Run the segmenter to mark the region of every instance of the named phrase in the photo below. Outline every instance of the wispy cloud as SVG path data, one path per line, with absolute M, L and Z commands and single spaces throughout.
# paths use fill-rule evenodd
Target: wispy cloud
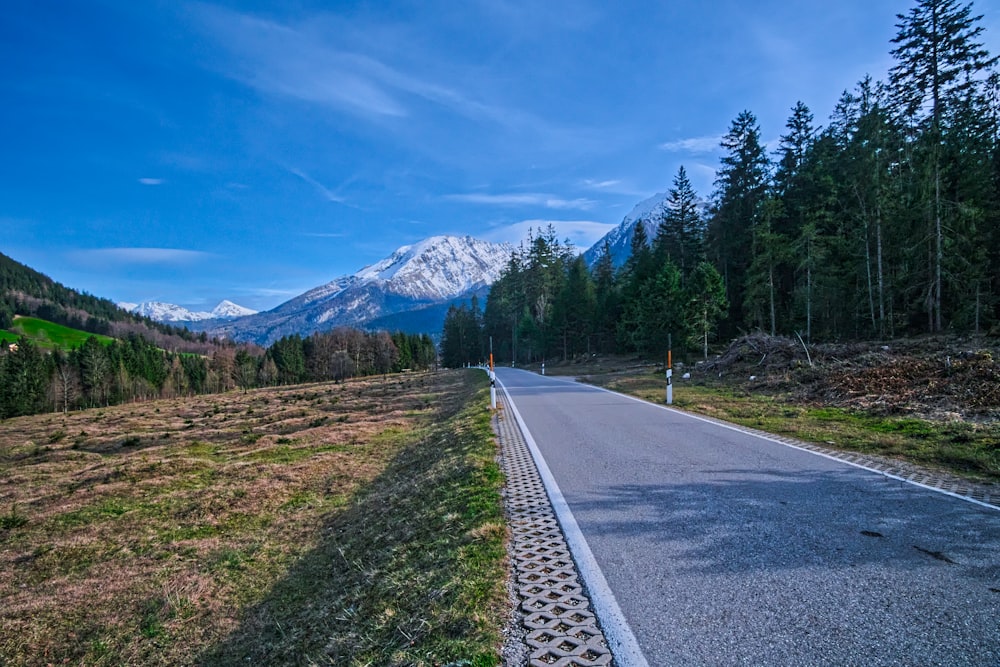
M 660 149 L 671 152 L 702 153 L 707 153 L 715 151 L 719 148 L 722 138 L 721 134 L 716 136 L 707 136 L 688 138 L 666 142 L 659 145 Z
M 563 240 L 567 239 L 578 250 L 582 252 L 592 245 L 617 225 L 592 221 L 572 221 L 562 220 L 530 219 L 511 224 L 498 225 L 487 231 L 484 235 L 484 239 L 496 242 L 507 242 L 516 244 L 528 238 L 529 234 L 533 231 L 537 234 L 541 230 L 546 230 L 550 224 L 555 230 L 557 238 Z
M 315 286 L 313 285 L 303 287 L 297 287 L 281 289 L 277 288 L 261 287 L 235 287 L 234 291 L 244 295 L 264 297 L 292 297 L 303 293 Z
M 218 68 L 222 74 L 264 93 L 321 105 L 371 118 L 411 116 L 413 102 L 419 100 L 432 103 L 461 115 L 506 125 L 525 121 L 523 114 L 478 100 L 454 88 L 390 65 L 384 61 L 343 44 L 357 29 L 345 22 L 327 25 L 332 19 L 330 15 L 306 20 L 290 25 L 222 8 L 199 5 L 195 13 L 198 23 L 208 37 L 216 41 L 230 57 Z
M 568 199 L 560 198 L 550 194 L 534 193 L 513 193 L 505 194 L 469 193 L 445 195 L 445 199 L 464 203 L 512 207 L 536 206 L 554 210 L 590 210 L 598 203 L 593 200 L 584 198 Z
M 187 265 L 215 257 L 212 253 L 190 250 L 166 248 L 105 248 L 73 251 L 70 256 L 81 262 L 91 264 L 115 264 L 122 265 L 126 264 L 151 265 Z
M 621 185 L 622 181 L 615 179 L 605 180 L 599 181 L 591 179 L 586 179 L 582 182 L 584 186 L 592 189 L 603 190 L 615 187 Z
M 324 198 L 331 202 L 344 203 L 344 198 L 317 181 L 301 170 L 296 168 L 289 167 L 288 171 L 298 177 L 318 191 Z
M 166 179 L 158 178 L 143 177 L 138 179 L 138 183 L 148 186 L 156 186 L 164 184 Z

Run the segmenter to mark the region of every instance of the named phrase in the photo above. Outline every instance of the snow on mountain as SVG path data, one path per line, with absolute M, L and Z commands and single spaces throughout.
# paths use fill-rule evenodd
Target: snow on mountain
M 257 312 L 241 306 L 225 299 L 210 312 L 200 311 L 192 311 L 179 305 L 155 301 L 149 301 L 138 304 L 124 302 L 118 303 L 119 307 L 160 322 L 169 323 L 184 322 L 182 323 L 197 322 L 212 319 L 228 319 L 255 314 Z
M 514 248 L 509 244 L 496 244 L 468 237 L 435 236 L 411 245 L 402 246 L 383 260 L 308 291 L 269 311 L 235 321 L 209 330 L 212 334 L 267 344 L 283 336 L 297 333 L 303 335 L 340 326 L 364 326 L 367 322 L 469 297 L 473 293 L 483 293 L 498 277 L 509 261 Z
M 636 224 L 644 224 L 647 240 L 651 245 L 657 234 L 659 224 L 668 211 L 669 193 L 657 193 L 651 197 L 639 202 L 617 227 L 608 232 L 584 253 L 585 262 L 592 268 L 600 258 L 606 242 L 610 250 L 613 266 L 617 268 L 621 267 L 631 254 L 631 244 Z M 708 203 L 703 201 L 698 204 L 700 215 L 705 216 L 708 211 Z
M 383 283 L 388 292 L 417 299 L 441 300 L 492 284 L 506 265 L 513 249 L 507 244 L 496 244 L 478 240 L 471 237 L 435 236 L 411 246 L 403 246 L 387 258 L 358 272 L 356 276 L 361 283 Z
M 259 312 L 239 305 L 229 300 L 223 300 L 210 313 L 211 317 L 221 319 L 225 319 L 248 316 Z
M 600 239 L 583 254 L 588 266 L 593 267 L 599 259 L 607 242 L 612 258 L 613 265 L 617 268 L 624 264 L 631 253 L 631 243 L 634 233 L 635 225 L 640 222 L 644 225 L 647 236 L 650 242 L 655 238 L 658 226 L 667 209 L 668 193 L 657 193 L 651 197 L 639 202 L 617 227 L 613 229 Z

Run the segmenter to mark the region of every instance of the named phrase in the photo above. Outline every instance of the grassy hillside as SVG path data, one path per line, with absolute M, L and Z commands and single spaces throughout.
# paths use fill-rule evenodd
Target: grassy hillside
M 155 342 L 162 348 L 203 354 L 211 347 L 206 335 L 195 334 L 183 328 L 163 324 L 121 309 L 112 301 L 74 290 L 55 281 L 43 274 L 0 253 L 0 330 L 10 330 L 14 318 L 19 315 L 34 317 L 75 329 L 122 338 L 133 332 Z M 50 349 L 64 345 L 49 338 L 48 344 L 40 340 L 40 345 Z M 11 336 L 0 333 L 0 338 L 11 341 Z
M 10 329 L 6 331 L 0 331 L 0 338 L 9 342 L 15 342 L 21 335 L 26 336 L 41 348 L 69 350 L 81 346 L 93 334 L 34 317 L 16 316 Z M 114 339 L 108 336 L 96 335 L 97 339 L 103 343 L 110 344 Z
M 84 664 L 88 665 L 169 664 L 497 665 L 507 602 L 501 484 L 482 373 L 455 371 L 257 390 L 74 412 L 13 418 L 0 425 L 0 665 Z

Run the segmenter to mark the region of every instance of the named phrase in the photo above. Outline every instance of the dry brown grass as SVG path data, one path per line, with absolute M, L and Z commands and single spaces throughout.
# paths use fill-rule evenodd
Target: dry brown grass
M 240 629 L 246 610 L 265 601 L 272 588 L 300 559 L 329 537 L 324 532 L 400 455 L 458 409 L 469 396 L 468 377 L 457 373 L 441 373 L 269 389 L 112 407 L 86 411 L 19 418 L 0 423 L 0 515 L 14 518 L 0 527 L 0 664 L 190 664 Z

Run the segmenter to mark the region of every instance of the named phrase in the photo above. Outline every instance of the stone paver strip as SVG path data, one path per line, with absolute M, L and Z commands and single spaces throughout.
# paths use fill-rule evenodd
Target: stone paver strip
M 506 479 L 505 496 L 508 519 L 511 530 L 511 547 L 515 585 L 524 632 L 524 641 L 530 652 L 527 664 L 533 667 L 602 667 L 615 664 L 582 583 L 575 564 L 523 436 L 514 419 L 504 407 L 500 396 L 500 409 L 494 412 L 493 425 L 501 443 L 501 463 Z

